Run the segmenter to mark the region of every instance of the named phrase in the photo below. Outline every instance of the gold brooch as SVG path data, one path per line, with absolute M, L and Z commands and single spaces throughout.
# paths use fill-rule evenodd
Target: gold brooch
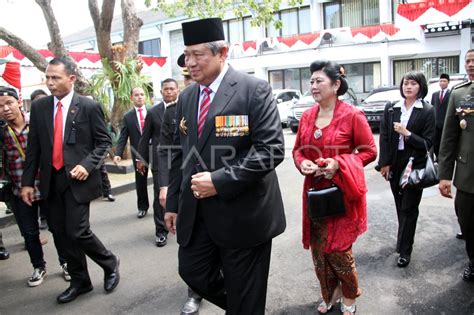
M 186 125 L 186 121 L 183 116 L 179 124 L 179 128 L 182 134 L 187 135 L 187 129 L 188 129 Z

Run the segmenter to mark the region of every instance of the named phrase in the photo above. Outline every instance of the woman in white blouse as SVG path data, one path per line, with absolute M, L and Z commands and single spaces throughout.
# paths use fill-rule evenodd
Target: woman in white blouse
M 390 104 L 386 106 L 380 128 L 380 150 L 379 165 L 381 174 L 390 184 L 395 202 L 398 220 L 398 233 L 396 250 L 400 255 L 397 260 L 397 267 L 406 267 L 410 262 L 421 198 L 424 190 L 400 186 L 400 179 L 407 164 L 412 157 L 412 169 L 420 169 L 425 167 L 426 159 L 426 148 L 432 147 L 435 129 L 435 120 L 433 107 L 423 101 L 428 91 L 427 82 L 423 73 L 413 71 L 405 74 L 400 83 L 400 93 L 404 99 L 394 105 Z

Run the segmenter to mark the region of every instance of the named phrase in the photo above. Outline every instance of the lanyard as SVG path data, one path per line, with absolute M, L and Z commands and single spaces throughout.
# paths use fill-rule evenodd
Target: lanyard
M 22 159 L 25 160 L 25 153 L 15 133 L 9 125 L 8 127 L 8 131 L 10 135 L 13 139 L 18 150 Z

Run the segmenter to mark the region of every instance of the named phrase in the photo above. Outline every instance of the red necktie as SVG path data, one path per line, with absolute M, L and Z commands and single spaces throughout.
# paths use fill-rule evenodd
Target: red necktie
M 60 170 L 64 166 L 63 151 L 63 123 L 62 106 L 61 102 L 57 102 L 57 111 L 55 117 L 54 125 L 53 146 L 53 161 L 52 165 L 56 170 Z
M 139 115 L 140 119 L 140 124 L 141 132 L 143 132 L 145 119 L 144 118 L 143 114 L 143 110 L 142 108 L 138 108 Z
M 198 126 L 198 137 L 200 138 L 201 135 L 203 130 L 206 118 L 210 105 L 211 101 L 210 99 L 210 95 L 212 92 L 211 88 L 205 87 L 202 92 L 203 96 L 199 109 Z
M 442 103 L 444 94 L 444 92 L 445 91 L 441 90 L 440 95 L 440 103 Z

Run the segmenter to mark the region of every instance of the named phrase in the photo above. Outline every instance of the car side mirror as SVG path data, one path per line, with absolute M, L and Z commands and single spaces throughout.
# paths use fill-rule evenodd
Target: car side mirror
M 283 99 L 279 98 L 276 100 L 278 104 L 282 102 L 282 100 Z

